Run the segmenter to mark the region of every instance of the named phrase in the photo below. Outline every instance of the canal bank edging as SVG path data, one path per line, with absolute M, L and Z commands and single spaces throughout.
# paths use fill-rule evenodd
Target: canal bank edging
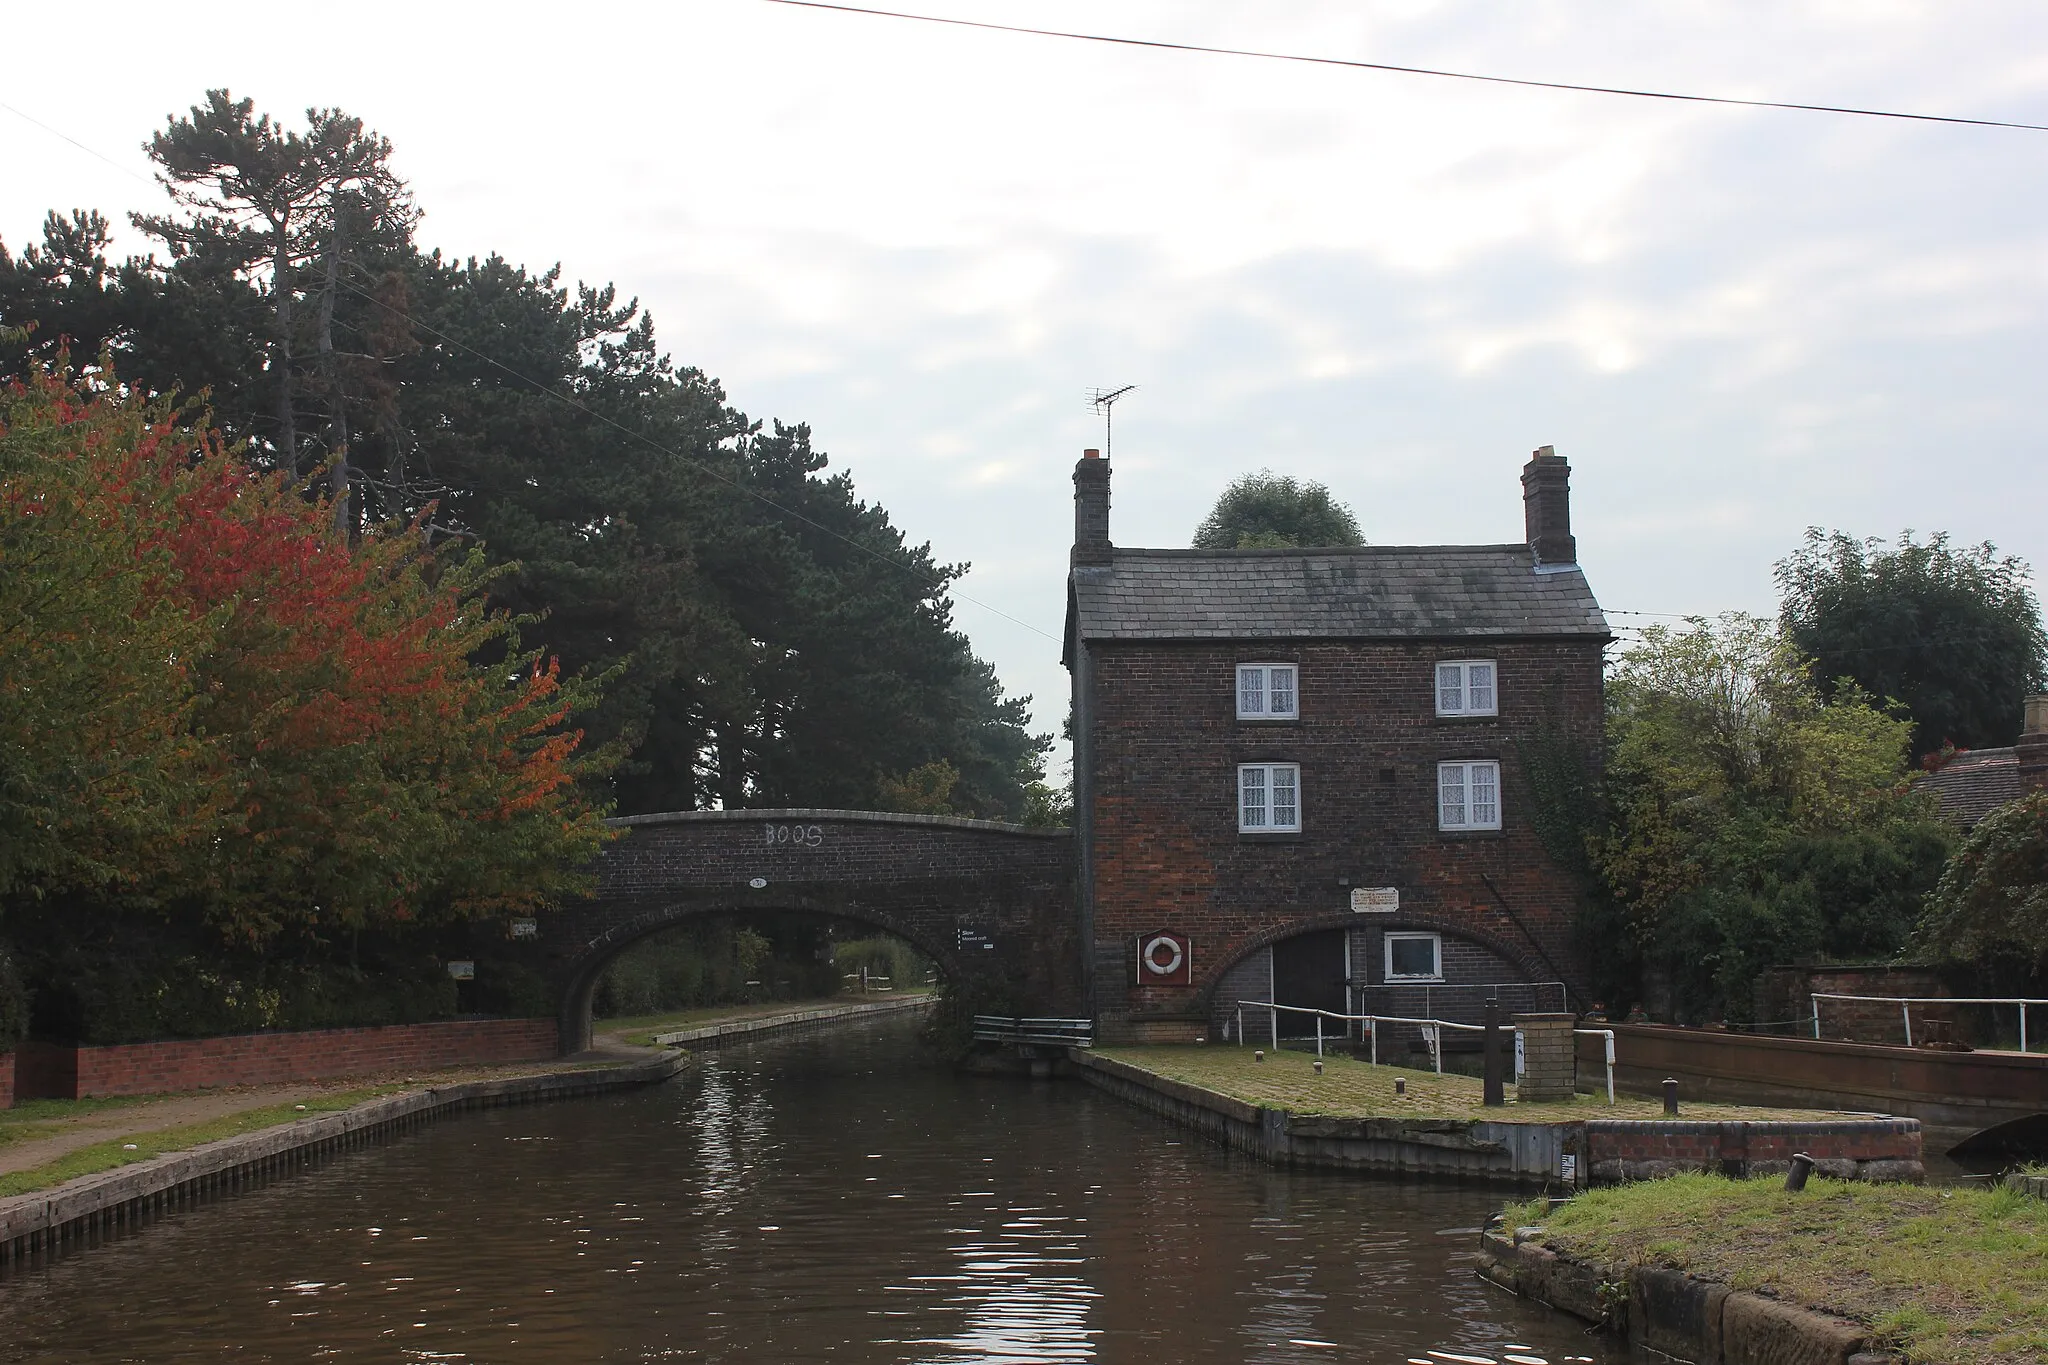
M 580 1097 L 663 1081 L 691 1065 L 687 1053 L 675 1052 L 628 1064 L 459 1083 L 364 1102 L 349 1109 L 217 1141 L 71 1181 L 57 1187 L 0 1200 L 0 1269 L 137 1229 L 165 1213 L 305 1170 L 331 1156 L 409 1132 L 438 1117 L 464 1111 Z
M 1482 1233 L 1478 1275 L 1495 1285 L 1626 1336 L 1634 1347 L 1646 1348 L 1664 1358 L 1704 1365 L 1894 1365 L 1903 1358 L 1873 1342 L 1865 1329 L 1852 1321 L 1669 1269 L 1644 1266 L 1609 1268 L 1565 1257 L 1523 1235 L 1531 1230 Z
M 1921 1128 L 1917 1120 L 1874 1116 L 1847 1119 L 1702 1121 L 1577 1118 L 1544 1121 L 1325 1116 L 1260 1106 L 1079 1048 L 1067 1052 L 1070 1072 L 1096 1088 L 1271 1164 L 1404 1175 L 1425 1175 L 1572 1188 L 1666 1175 L 1683 1170 L 1707 1170 L 1738 1177 L 1783 1172 L 1795 1150 L 1813 1155 L 1822 1173 L 1845 1179 L 1916 1182 L 1923 1177 Z
M 653 1034 L 652 1041 L 657 1046 L 695 1050 L 715 1048 L 729 1041 L 750 1041 L 768 1036 L 813 1030 L 837 1023 L 874 1016 L 886 1016 L 931 1008 L 936 996 L 924 995 L 869 1003 L 827 1006 L 775 1015 L 729 1020 L 693 1028 Z

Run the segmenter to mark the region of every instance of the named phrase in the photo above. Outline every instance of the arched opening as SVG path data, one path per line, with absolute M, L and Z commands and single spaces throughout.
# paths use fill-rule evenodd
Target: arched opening
M 1255 943 L 1216 977 L 1207 1005 L 1209 1036 L 1230 1041 L 1311 1038 L 1319 1027 L 1311 1009 L 1334 1015 L 1370 1015 L 1476 1025 L 1483 1022 L 1486 1000 L 1498 1001 L 1502 1015 L 1568 1009 L 1566 984 L 1545 978 L 1539 965 L 1511 945 L 1482 932 L 1429 917 L 1385 917 L 1364 921 L 1357 916 L 1289 927 Z M 1403 1061 L 1426 1048 L 1421 1027 L 1383 1023 L 1379 1030 L 1378 1055 L 1382 1061 Z M 1477 1065 L 1479 1035 L 1444 1030 L 1445 1066 L 1457 1067 L 1468 1050 Z M 1322 1019 L 1325 1042 L 1363 1042 L 1363 1026 Z M 1292 1010 L 1248 1009 L 1240 1002 L 1269 1002 Z
M 807 906 L 688 904 L 653 911 L 607 933 L 579 957 L 567 981 L 560 1008 L 561 1045 L 567 1054 L 590 1049 L 602 1018 L 607 1024 L 679 1014 L 695 1009 L 896 994 L 926 990 L 948 973 L 944 950 L 934 951 L 900 926 L 881 919 L 823 911 Z

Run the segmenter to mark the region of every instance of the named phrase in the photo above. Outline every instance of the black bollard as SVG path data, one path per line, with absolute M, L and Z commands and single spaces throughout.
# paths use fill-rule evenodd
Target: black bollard
M 1483 1059 L 1483 1105 L 1488 1106 L 1501 1106 L 1505 1104 L 1503 1059 L 1500 1043 L 1499 1008 L 1497 999 L 1489 998 L 1484 1006 Z
M 1679 1113 L 1678 1094 L 1678 1083 L 1676 1079 L 1668 1078 L 1662 1082 L 1664 1113 L 1669 1116 L 1675 1116 Z
M 1814 1159 L 1809 1154 L 1799 1153 L 1792 1157 L 1785 1179 L 1783 1190 L 1790 1192 L 1796 1192 L 1804 1189 L 1808 1178 L 1815 1165 Z

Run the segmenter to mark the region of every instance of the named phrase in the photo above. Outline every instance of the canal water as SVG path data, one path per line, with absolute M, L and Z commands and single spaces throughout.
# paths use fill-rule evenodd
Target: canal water
M 0 1361 L 305 1362 L 890 1362 L 1233 1362 L 1610 1363 L 1625 1358 L 1578 1323 L 1487 1286 L 1473 1276 L 1476 1224 L 1502 1199 L 1498 1191 L 1267 1169 L 1074 1083 L 957 1077 L 922 1058 L 910 1022 L 875 1022 L 854 1030 L 730 1047 L 674 1082 L 617 1096 L 463 1115 L 251 1193 L 169 1216 L 136 1236 L 0 1279 Z

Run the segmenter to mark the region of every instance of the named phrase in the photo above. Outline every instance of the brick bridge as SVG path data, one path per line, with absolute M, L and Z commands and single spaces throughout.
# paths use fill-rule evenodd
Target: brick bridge
M 893 813 L 803 809 L 686 812 L 626 817 L 613 822 L 629 831 L 600 855 L 594 896 L 564 908 L 545 921 L 547 968 L 559 991 L 561 1044 L 570 1053 L 590 1046 L 592 992 L 605 966 L 631 944 L 700 914 L 803 910 L 865 923 L 903 938 L 934 960 L 947 977 L 987 971 L 1011 979 L 1033 1008 L 1070 1015 L 1083 1010 L 1072 835 L 1067 829 L 1043 830 L 970 819 Z

